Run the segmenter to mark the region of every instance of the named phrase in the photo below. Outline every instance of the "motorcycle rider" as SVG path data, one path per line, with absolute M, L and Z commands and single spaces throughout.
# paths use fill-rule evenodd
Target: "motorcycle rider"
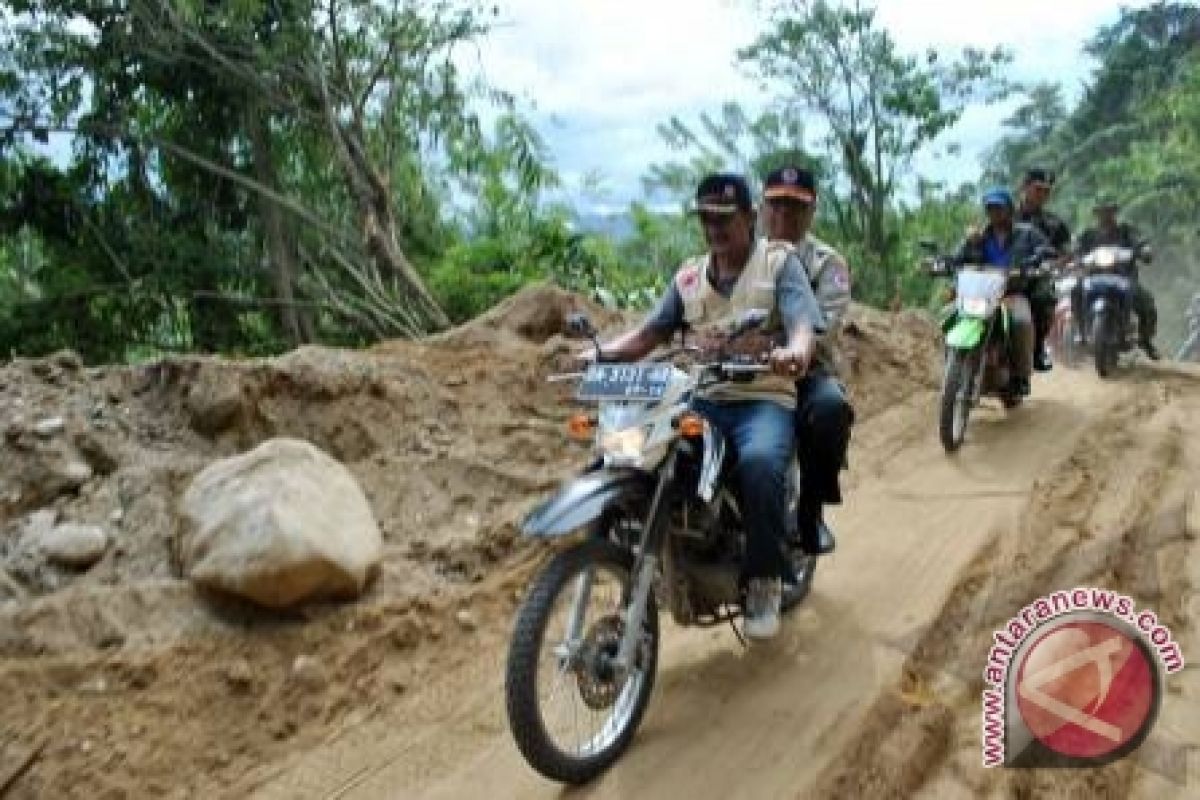
M 1096 204 L 1093 210 L 1097 218 L 1097 226 L 1084 231 L 1078 243 L 1077 256 L 1082 257 L 1095 248 L 1107 245 L 1135 249 L 1142 240 L 1136 228 L 1127 223 L 1118 222 L 1119 204 L 1106 197 Z M 1132 304 L 1138 319 L 1139 345 L 1153 361 L 1161 357 L 1153 342 L 1157 327 L 1157 309 L 1153 295 L 1140 283 L 1137 263 L 1139 255 L 1135 254 L 1134 262 L 1121 271 L 1132 281 L 1134 288 Z M 1084 320 L 1082 281 L 1071 299 L 1075 302 L 1074 312 L 1079 320 Z M 1145 256 L 1140 256 L 1144 262 L 1150 260 Z
M 1057 251 L 1064 262 L 1069 255 L 1071 235 L 1068 227 L 1061 217 L 1045 208 L 1055 182 L 1054 172 L 1041 168 L 1032 168 L 1027 171 L 1022 184 L 1020 204 L 1016 221 L 1032 225 L 1039 230 Z M 1034 367 L 1039 371 L 1046 371 L 1053 368 L 1045 347 L 1046 337 L 1053 323 L 1053 316 L 1057 298 L 1052 279 L 1048 276 L 1030 280 L 1026 293 L 1030 303 L 1035 329 Z
M 1049 244 L 1048 240 L 1035 226 L 1015 221 L 1015 205 L 1011 192 L 1002 188 L 992 188 L 983 195 L 982 203 L 989 222 L 984 228 L 971 230 L 953 258 L 957 264 L 980 264 L 1009 268 L 1019 265 Z M 1014 369 L 1011 387 L 1018 395 L 1028 395 L 1034 356 L 1034 335 L 1032 314 L 1028 297 L 1019 287 L 1007 293 L 1003 301 L 1009 312 L 1012 322 L 1011 342 L 1013 346 L 1012 357 Z
M 786 344 L 770 349 L 769 360 L 773 375 L 746 384 L 722 384 L 695 402 L 695 408 L 730 439 L 737 457 L 735 482 L 747 530 L 746 563 L 742 566 L 746 590 L 744 629 L 747 637 L 769 639 L 778 633 L 783 577 L 787 573 L 782 548 L 785 535 L 787 472 L 795 442 L 795 382 L 805 375 L 813 361 L 817 336 L 825 331 L 824 320 L 801 263 L 788 244 L 755 238 L 754 209 L 748 183 L 739 174 L 721 173 L 706 176 L 697 187 L 695 207 L 709 251 L 684 262 L 655 309 L 639 327 L 602 346 L 606 358 L 625 362 L 641 359 L 685 326 L 711 339 L 720 337 L 739 316 L 750 309 L 769 309 L 768 330 L 786 332 Z M 582 357 L 595 359 L 594 349 Z
M 811 171 L 793 166 L 786 166 L 767 174 L 764 183 L 764 220 L 768 238 L 792 244 L 809 280 L 825 318 L 827 329 L 818 341 L 818 361 L 797 385 L 796 432 L 802 481 L 798 513 L 798 529 L 804 551 L 820 555 L 832 552 L 835 543 L 831 532 L 822 519 L 822 504 L 841 504 L 841 496 L 838 475 L 845 462 L 854 415 L 843 388 L 837 379 L 835 346 L 851 299 L 850 271 L 845 259 L 835 250 L 810 233 L 817 200 L 816 180 Z

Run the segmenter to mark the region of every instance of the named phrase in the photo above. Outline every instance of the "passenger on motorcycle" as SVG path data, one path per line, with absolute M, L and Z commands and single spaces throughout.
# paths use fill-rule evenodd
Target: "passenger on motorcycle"
M 719 338 L 743 313 L 754 308 L 771 311 L 761 348 L 768 349 L 773 375 L 747 384 L 721 384 L 694 406 L 732 442 L 737 460 L 735 484 L 747 529 L 746 560 L 742 571 L 746 590 L 745 635 L 760 639 L 773 637 L 778 632 L 783 576 L 786 572 L 782 547 L 786 530 L 786 481 L 795 441 L 795 382 L 804 377 L 813 363 L 817 336 L 825 331 L 825 322 L 803 267 L 790 245 L 755 237 L 755 212 L 747 182 L 741 176 L 725 173 L 706 176 L 696 189 L 696 210 L 709 251 L 684 262 L 657 306 L 641 326 L 602 346 L 606 359 L 632 362 L 644 357 L 682 328 L 698 331 L 701 342 Z M 596 358 L 593 350 L 582 357 Z
M 1117 217 L 1119 204 L 1106 198 L 1095 205 L 1094 210 L 1098 223 L 1097 227 L 1087 228 L 1080 238 L 1076 254 L 1081 257 L 1095 248 L 1108 245 L 1136 250 L 1141 241 L 1137 229 L 1127 223 L 1119 223 Z M 1139 345 L 1152 360 L 1158 360 L 1160 356 L 1153 342 L 1157 327 L 1157 309 L 1153 295 L 1140 283 L 1136 258 L 1126 274 L 1134 284 L 1133 307 L 1138 319 Z M 1082 283 L 1079 283 L 1072 297 L 1076 319 L 1083 320 L 1083 308 Z M 1141 254 L 1140 259 L 1144 262 L 1149 260 L 1147 256 Z
M 807 376 L 797 382 L 796 430 L 799 460 L 803 482 L 798 509 L 798 529 L 805 552 L 823 554 L 834 550 L 834 538 L 822 518 L 822 504 L 840 504 L 842 500 L 838 476 L 845 463 L 853 417 L 853 411 L 837 378 L 837 340 L 851 297 L 850 272 L 845 259 L 835 250 L 810 233 L 817 200 L 816 181 L 812 171 L 788 165 L 767 175 L 764 184 L 764 221 L 769 239 L 787 242 L 793 245 L 819 303 L 827 324 L 827 331 L 818 339 L 818 360 Z
M 954 261 L 959 264 L 979 264 L 1011 268 L 1034 256 L 1040 248 L 1050 246 L 1046 238 L 1035 226 L 1015 221 L 1015 206 L 1011 193 L 1005 189 L 993 188 L 984 194 L 982 202 L 989 221 L 985 227 L 972 230 L 955 255 Z M 1013 324 L 1011 335 L 1013 368 L 1013 390 L 1022 395 L 1029 395 L 1034 353 L 1034 330 L 1029 300 L 1024 293 L 1029 287 L 1010 284 L 1009 291 L 1004 300 Z
M 1069 256 L 1071 235 L 1068 227 L 1060 216 L 1044 208 L 1052 192 L 1055 179 L 1053 172 L 1038 167 L 1027 171 L 1021 187 L 1021 201 L 1017 213 L 1017 221 L 1031 225 L 1040 231 L 1057 251 L 1064 262 Z M 1029 300 L 1035 328 L 1034 367 L 1040 371 L 1048 371 L 1052 366 L 1045 347 L 1046 337 L 1053 323 L 1053 314 L 1057 299 L 1052 280 L 1048 276 L 1030 280 L 1025 292 Z

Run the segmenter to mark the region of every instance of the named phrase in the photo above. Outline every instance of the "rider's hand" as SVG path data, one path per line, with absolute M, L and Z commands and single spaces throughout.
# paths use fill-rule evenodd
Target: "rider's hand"
M 770 352 L 770 363 L 772 371 L 778 375 L 798 379 L 807 372 L 809 364 L 808 354 L 799 348 L 783 347 L 778 347 Z
M 979 243 L 983 237 L 983 226 L 979 224 L 972 224 L 967 227 L 965 234 L 967 241 L 973 244 Z
M 593 346 L 577 352 L 573 356 L 574 361 L 582 368 L 587 368 L 598 361 L 596 348 Z

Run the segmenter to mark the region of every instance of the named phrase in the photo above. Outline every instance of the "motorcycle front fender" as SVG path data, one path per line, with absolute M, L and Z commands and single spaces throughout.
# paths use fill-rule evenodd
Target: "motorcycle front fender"
M 556 494 L 533 509 L 523 522 L 521 528 L 523 535 L 538 538 L 546 538 L 566 535 L 596 521 L 610 508 L 627 503 L 647 502 L 654 492 L 654 475 L 634 469 L 600 469 L 585 474 L 566 484 Z
M 948 332 L 946 344 L 954 349 L 967 350 L 975 348 L 982 340 L 986 330 L 986 324 L 984 320 L 974 317 L 960 317 L 952 329 Z

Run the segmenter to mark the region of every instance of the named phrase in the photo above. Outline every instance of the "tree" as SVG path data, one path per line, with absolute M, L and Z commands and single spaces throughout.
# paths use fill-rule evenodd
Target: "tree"
M 99 197 L 120 184 L 171 213 L 186 199 L 220 200 L 219 214 L 194 210 L 197 244 L 222 236 L 253 245 L 238 257 L 238 271 L 172 267 L 156 271 L 175 285 L 190 283 L 193 324 L 215 308 L 230 308 L 230 284 L 253 276 L 252 295 L 278 314 L 279 327 L 290 343 L 312 339 L 314 320 L 338 319 L 361 337 L 419 333 L 447 322 L 409 254 L 439 248 L 440 204 L 434 200 L 427 165 L 436 157 L 452 171 L 467 170 L 482 140 L 469 95 L 450 61 L 453 48 L 483 34 L 483 13 L 473 6 L 364 0 L 247 0 L 243 2 L 113 3 L 49 0 L 41 3 L 17 2 L 6 24 L 7 61 L 0 63 L 0 127 L 11 144 L 23 134 L 60 130 L 75 134 L 77 160 L 88 162 L 87 192 Z M 162 215 L 148 214 L 140 222 L 167 225 Z M 208 274 L 198 287 L 193 277 Z
M 960 117 L 968 102 L 1001 100 L 1013 88 L 999 73 L 1011 60 L 1010 52 L 1000 49 L 988 52 L 966 47 L 958 60 L 946 61 L 932 48 L 921 58 L 900 53 L 889 33 L 876 27 L 874 11 L 856 0 L 850 6 L 838 6 L 824 0 L 779 0 L 770 5 L 771 29 L 738 53 L 740 62 L 763 83 L 765 89 L 778 92 L 775 103 L 781 113 L 797 117 L 808 114 L 819 119 L 824 132 L 823 149 L 837 169 L 837 191 L 828 195 L 844 239 L 861 238 L 870 259 L 882 265 L 897 246 L 896 230 L 889 225 L 889 210 L 914 156 L 948 130 Z

